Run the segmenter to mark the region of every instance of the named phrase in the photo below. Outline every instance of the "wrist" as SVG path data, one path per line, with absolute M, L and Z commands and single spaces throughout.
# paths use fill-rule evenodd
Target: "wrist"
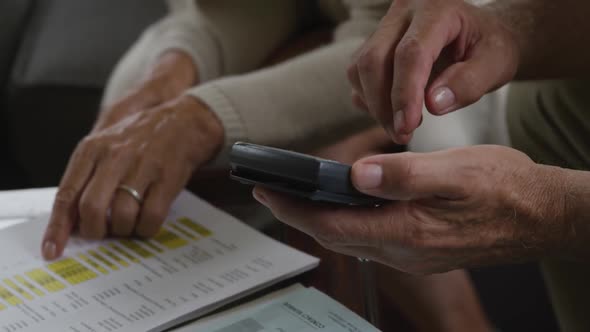
M 510 220 L 516 227 L 511 233 L 520 244 L 518 248 L 524 252 L 522 258 L 529 259 L 538 259 L 546 257 L 561 257 L 567 255 L 572 238 L 571 225 L 567 215 L 566 201 L 567 195 L 566 174 L 562 168 L 532 163 L 513 172 L 511 184 L 506 187 L 510 203 Z
M 537 237 L 543 239 L 544 254 L 548 256 L 571 260 L 587 260 L 590 256 L 590 248 L 588 244 L 590 237 L 590 172 L 543 165 L 537 165 L 538 170 L 536 180 L 532 186 L 536 187 L 540 198 L 532 208 L 538 211 L 535 215 L 535 219 L 543 234 L 536 233 Z
M 189 123 L 192 123 L 193 127 L 202 134 L 205 139 L 210 160 L 215 157 L 223 147 L 225 138 L 225 130 L 221 121 L 213 111 L 204 103 L 200 99 L 186 94 L 178 99 L 178 108 Z
M 545 20 L 548 2 L 542 1 L 527 0 L 523 1 L 497 0 L 488 5 L 488 6 L 512 34 L 516 43 L 518 52 L 518 69 L 515 78 L 520 80 L 533 79 L 539 79 L 550 67 L 546 61 L 547 52 L 551 47 L 547 48 L 545 36 L 539 33 L 539 22 Z M 540 72 L 539 68 L 544 68 Z
M 572 259 L 582 259 L 587 260 L 590 256 L 590 248 L 587 243 L 590 239 L 590 172 L 565 169 L 560 169 L 563 174 L 564 188 L 564 220 L 569 230 L 569 235 L 564 252 L 564 257 Z
M 534 169 L 529 171 L 533 175 L 528 183 L 533 190 L 529 192 L 529 196 L 534 203 L 531 207 L 532 224 L 526 227 L 531 227 L 532 233 L 532 237 L 536 237 L 537 241 L 531 240 L 532 247 L 536 246 L 542 248 L 542 256 L 558 257 L 563 255 L 569 251 L 569 246 L 572 240 L 571 227 L 571 221 L 567 216 L 567 195 L 568 187 L 566 183 L 567 175 L 564 169 L 558 167 L 539 164 L 535 164 Z
M 499 24 L 500 28 L 505 34 L 505 39 L 513 45 L 512 49 L 513 51 L 512 62 L 516 70 L 515 77 L 522 76 L 522 67 L 527 65 L 527 51 L 530 47 L 529 22 L 525 22 L 529 17 L 526 11 L 517 10 L 516 5 L 511 1 L 503 1 L 493 0 L 487 2 L 480 7 L 489 13 Z
M 162 54 L 158 59 L 154 67 L 148 76 L 147 85 L 152 86 L 162 95 L 160 99 L 169 100 L 178 96 L 185 90 L 199 83 L 198 70 L 196 65 L 188 54 L 182 51 L 176 50 L 169 50 Z

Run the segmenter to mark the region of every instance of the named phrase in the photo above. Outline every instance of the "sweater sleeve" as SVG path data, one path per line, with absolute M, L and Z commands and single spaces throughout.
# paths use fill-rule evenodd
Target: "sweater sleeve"
M 199 69 L 200 81 L 205 82 L 224 75 L 242 73 L 259 67 L 279 45 L 285 42 L 297 28 L 298 20 L 297 0 L 272 1 L 268 0 L 169 0 L 170 12 L 167 17 L 154 25 L 146 32 L 155 36 L 150 52 L 153 60 L 168 50 L 179 49 L 189 54 Z
M 221 121 L 225 129 L 225 152 L 235 141 L 245 141 L 274 146 L 306 150 L 331 142 L 375 123 L 366 113 L 359 110 L 352 104 L 350 95 L 351 89 L 346 76 L 346 70 L 352 56 L 365 39 L 376 27 L 387 6 L 371 4 L 363 6 L 350 5 L 350 20 L 342 23 L 337 30 L 334 43 L 275 66 L 244 75 L 229 77 L 193 88 L 187 93 L 205 102 Z
M 225 129 L 225 144 L 227 148 L 237 141 L 247 141 L 260 144 L 304 150 L 333 141 L 373 123 L 369 116 L 353 106 L 350 96 L 351 89 L 346 76 L 346 68 L 353 53 L 361 43 L 362 39 L 352 39 L 347 41 L 327 46 L 281 64 L 252 73 L 223 79 L 193 88 L 189 93 L 206 103 L 222 122 Z

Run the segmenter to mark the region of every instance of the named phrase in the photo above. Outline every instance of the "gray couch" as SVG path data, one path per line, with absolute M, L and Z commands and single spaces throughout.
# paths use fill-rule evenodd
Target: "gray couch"
M 109 75 L 117 61 L 146 27 L 165 14 L 166 9 L 164 0 L 1 0 L 0 5 L 0 142 L 2 157 L 0 183 L 1 188 L 32 186 L 48 186 L 57 184 L 70 154 L 76 143 L 89 130 L 97 112 L 102 90 Z

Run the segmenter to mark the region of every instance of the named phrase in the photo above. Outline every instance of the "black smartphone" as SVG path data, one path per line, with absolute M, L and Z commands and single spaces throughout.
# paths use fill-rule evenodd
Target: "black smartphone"
M 377 206 L 383 204 L 387 200 L 362 194 L 353 187 L 350 178 L 351 166 L 337 162 L 281 149 L 247 143 L 239 142 L 233 145 L 230 155 L 231 178 L 245 184 L 260 185 L 269 189 L 318 201 L 350 205 Z

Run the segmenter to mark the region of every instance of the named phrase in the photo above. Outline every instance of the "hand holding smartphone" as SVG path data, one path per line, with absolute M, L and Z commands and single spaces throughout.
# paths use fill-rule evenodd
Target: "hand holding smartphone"
M 351 166 L 337 162 L 290 151 L 260 145 L 238 142 L 233 145 L 230 155 L 231 178 L 246 184 L 259 185 L 280 192 L 294 195 L 312 200 L 349 205 L 376 206 L 383 204 L 387 200 L 362 194 L 354 188 L 350 179 Z

